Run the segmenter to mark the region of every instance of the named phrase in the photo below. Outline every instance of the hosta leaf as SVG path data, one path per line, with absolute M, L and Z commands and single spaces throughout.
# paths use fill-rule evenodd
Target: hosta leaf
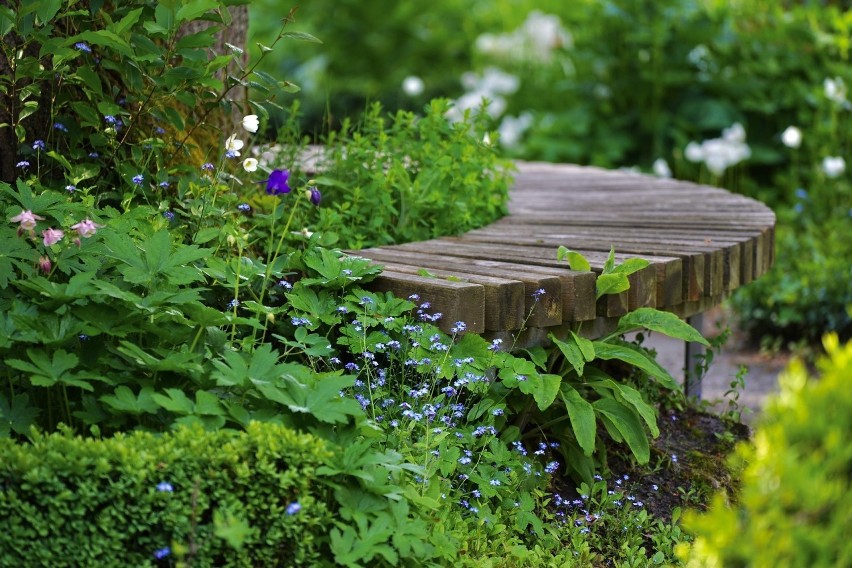
M 624 440 L 639 463 L 644 464 L 648 462 L 650 457 L 650 449 L 648 439 L 641 421 L 633 409 L 612 398 L 602 398 L 593 403 L 594 410 L 600 415 L 605 426 L 610 434 L 615 438 Z
M 620 319 L 616 330 L 609 336 L 612 337 L 643 328 L 667 335 L 667 336 L 689 342 L 696 342 L 709 347 L 709 342 L 692 326 L 675 315 L 669 312 L 665 312 L 652 308 L 644 307 L 628 313 Z
M 591 456 L 595 448 L 596 428 L 596 417 L 592 405 L 582 397 L 578 391 L 568 384 L 562 384 L 559 393 L 568 413 L 574 435 L 585 456 Z
M 616 344 L 599 341 L 593 342 L 595 348 L 596 356 L 601 359 L 608 360 L 617 359 L 634 366 L 640 369 L 655 379 L 663 386 L 671 390 L 678 390 L 680 387 L 667 371 L 651 358 L 637 347 L 632 346 L 628 344 Z

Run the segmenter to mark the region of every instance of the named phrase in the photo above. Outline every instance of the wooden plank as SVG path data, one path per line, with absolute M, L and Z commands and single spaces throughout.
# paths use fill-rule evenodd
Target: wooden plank
M 437 269 L 427 270 L 433 277 L 473 283 L 483 286 L 485 307 L 484 321 L 485 331 L 489 332 L 517 330 L 521 328 L 525 315 L 525 290 L 522 281 L 509 280 L 469 273 Z M 406 255 L 405 264 L 384 260 L 373 261 L 390 271 L 402 274 L 411 274 L 420 275 L 422 268 L 417 265 L 415 260 Z
M 546 327 L 556 325 L 562 322 L 562 283 L 560 278 L 554 275 L 544 275 L 524 270 L 523 266 L 507 263 L 495 263 L 478 260 L 466 260 L 434 254 L 417 253 L 415 258 L 418 267 L 445 270 L 517 280 L 524 284 L 525 292 L 525 315 L 528 319 L 527 324 L 536 327 Z M 359 255 L 376 261 L 387 260 L 398 260 L 399 257 L 395 255 L 389 258 L 385 253 L 394 249 L 400 250 L 407 245 L 399 245 L 392 248 L 375 248 L 358 251 Z M 540 299 L 534 294 L 539 290 L 544 290 L 544 294 Z
M 437 323 L 438 327 L 448 334 L 458 320 L 466 324 L 468 332 L 481 333 L 485 331 L 485 315 L 484 290 L 483 286 L 476 284 L 433 279 L 390 271 L 384 271 L 374 280 L 365 286 L 372 291 L 390 291 L 399 297 L 406 298 L 413 294 L 418 294 L 422 300 L 427 301 L 431 304 L 432 314 L 441 313 L 442 317 Z

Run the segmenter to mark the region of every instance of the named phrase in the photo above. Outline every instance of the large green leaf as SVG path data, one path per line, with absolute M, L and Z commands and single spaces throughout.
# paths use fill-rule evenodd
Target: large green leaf
M 8 437 L 12 431 L 18 434 L 26 434 L 34 423 L 36 418 L 40 413 L 40 409 L 29 404 L 29 395 L 26 393 L 19 393 L 12 396 L 11 401 L 7 399 L 4 394 L 0 393 L 0 438 Z
M 637 309 L 622 316 L 616 329 L 609 337 L 618 336 L 628 332 L 643 328 L 664 334 L 670 337 L 689 342 L 695 342 L 709 347 L 709 342 L 693 327 L 672 313 L 646 307 Z
M 587 272 L 591 270 L 590 264 L 584 256 L 578 252 L 570 250 L 563 246 L 560 246 L 557 251 L 557 260 L 567 260 L 570 269 L 576 271 Z
M 585 456 L 591 456 L 595 448 L 596 428 L 596 417 L 592 405 L 582 397 L 578 391 L 568 384 L 562 384 L 560 388 L 560 395 L 566 407 L 575 437 Z
M 589 340 L 578 335 L 572 331 L 564 342 L 559 340 L 552 334 L 549 336 L 551 340 L 562 353 L 574 369 L 578 376 L 583 376 L 584 368 L 586 363 L 595 359 L 595 352 L 593 343 Z
M 593 406 L 610 434 L 615 440 L 624 440 L 639 463 L 644 464 L 648 462 L 650 457 L 650 449 L 648 439 L 641 421 L 635 411 L 630 407 L 626 406 L 614 398 L 603 398 L 594 402 Z
M 653 359 L 646 354 L 639 348 L 625 343 L 617 344 L 609 343 L 602 341 L 593 342 L 595 348 L 596 356 L 601 359 L 608 360 L 617 359 L 634 366 L 640 369 L 655 379 L 663 386 L 671 390 L 679 390 L 679 386 L 669 373 Z
M 627 385 L 619 383 L 605 375 L 605 373 L 600 372 L 596 374 L 601 377 L 588 383 L 598 391 L 602 386 L 609 392 L 624 403 L 631 405 L 645 422 L 654 437 L 659 436 L 659 429 L 657 423 L 657 417 L 653 407 L 646 402 L 639 391 Z

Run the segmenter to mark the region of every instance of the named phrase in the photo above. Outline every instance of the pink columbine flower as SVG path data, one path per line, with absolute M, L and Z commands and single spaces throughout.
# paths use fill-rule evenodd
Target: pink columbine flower
M 10 219 L 11 222 L 20 223 L 20 231 L 30 231 L 35 228 L 38 220 L 44 220 L 43 217 L 33 214 L 31 210 L 25 210 Z
M 105 226 L 95 223 L 91 220 L 87 218 L 70 227 L 71 229 L 76 230 L 79 236 L 83 238 L 87 238 L 92 236 L 96 233 L 98 228 L 102 228 Z
M 49 247 L 58 242 L 64 238 L 64 231 L 50 228 L 49 229 L 42 231 L 43 239 L 44 246 Z

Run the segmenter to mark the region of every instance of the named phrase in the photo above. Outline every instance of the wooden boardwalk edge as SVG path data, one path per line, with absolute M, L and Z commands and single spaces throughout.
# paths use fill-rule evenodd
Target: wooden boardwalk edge
M 465 321 L 468 331 L 498 335 L 516 333 L 526 319 L 525 341 L 539 341 L 543 332 L 564 330 L 582 321 L 584 333 L 592 337 L 610 327 L 609 323 L 629 311 L 648 305 L 686 317 L 708 309 L 769 270 L 774 262 L 774 213 L 762 203 L 726 190 L 687 182 L 583 166 L 518 162 L 518 175 L 510 192 L 509 215 L 487 226 L 458 236 L 350 252 L 384 266 L 386 271 L 371 285 L 375 291 L 391 291 L 403 298 L 415 293 L 443 315 L 438 324 L 447 333 L 458 321 Z M 595 283 L 610 250 L 615 249 L 617 264 L 631 258 L 644 257 L 651 265 L 630 276 L 631 290 L 595 301 Z M 555 257 L 559 245 L 581 253 L 590 261 L 591 272 L 576 272 Z

